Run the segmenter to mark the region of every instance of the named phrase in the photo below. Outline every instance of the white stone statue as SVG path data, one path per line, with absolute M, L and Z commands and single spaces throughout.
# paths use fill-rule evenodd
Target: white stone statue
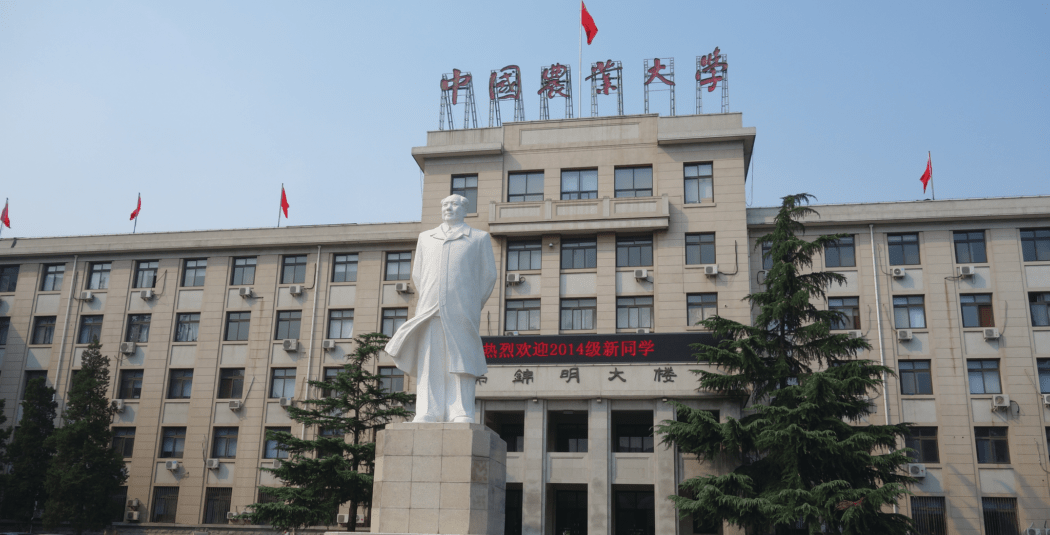
M 442 201 L 442 223 L 439 227 L 420 233 L 413 261 L 412 279 L 419 294 L 415 317 L 403 324 L 385 347 L 399 369 L 417 379 L 416 415 L 413 422 L 454 422 L 473 423 L 475 414 L 475 378 L 486 373 L 487 369 L 480 334 L 480 318 L 482 309 L 493 290 L 498 276 L 489 233 L 467 226 L 464 221 L 467 199 L 459 195 L 451 195 Z

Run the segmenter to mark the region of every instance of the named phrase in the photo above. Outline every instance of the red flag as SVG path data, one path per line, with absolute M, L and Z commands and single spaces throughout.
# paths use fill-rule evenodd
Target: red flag
M 131 213 L 129 220 L 135 220 L 138 216 L 140 212 L 141 208 L 141 195 L 139 195 L 136 209 Z
M 3 210 L 0 214 L 0 223 L 11 229 L 11 225 L 8 213 L 8 204 L 5 200 L 5 205 Z
M 925 193 L 928 184 L 932 178 L 932 155 L 928 155 L 928 162 L 925 171 L 920 179 L 923 185 L 923 192 Z
M 595 24 L 584 3 L 581 0 L 581 22 L 587 37 L 587 44 L 590 45 L 593 39 L 598 32 L 598 28 Z
M 288 218 L 288 208 L 291 206 L 288 202 L 286 194 L 282 184 L 281 207 L 284 214 L 285 218 Z

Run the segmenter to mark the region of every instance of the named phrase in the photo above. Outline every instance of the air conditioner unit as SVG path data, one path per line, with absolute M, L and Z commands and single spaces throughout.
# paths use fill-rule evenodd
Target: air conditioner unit
M 140 506 L 140 502 L 138 498 L 133 498 L 131 499 L 127 499 L 126 504 L 126 506 L 130 508 L 136 509 Z
M 1025 530 L 1025 535 L 1045 535 L 1046 531 L 1041 528 L 1030 527 Z
M 989 340 L 995 340 L 999 338 L 1000 334 L 998 330 L 994 328 L 987 328 L 983 329 L 983 335 L 984 339 Z
M 505 336 L 519 336 L 519 331 L 507 331 L 506 333 L 505 331 Z
M 891 274 L 893 278 L 904 278 L 906 275 L 906 270 L 903 268 L 892 268 L 891 270 Z
M 165 462 L 165 468 L 170 471 L 177 471 L 181 465 L 180 461 L 170 460 Z
M 116 411 L 116 412 L 120 413 L 125 410 L 125 403 L 123 399 L 112 400 L 112 405 Z
M 327 351 L 334 350 L 336 347 L 336 342 L 333 340 L 323 340 L 322 343 L 322 349 Z
M 636 334 L 647 334 L 651 333 L 651 329 L 647 328 L 640 328 L 636 329 Z
M 293 285 L 289 287 L 289 291 L 290 295 L 294 296 L 298 296 L 303 294 L 304 290 L 304 285 Z
M 226 519 L 229 520 L 238 520 L 239 518 L 239 514 L 235 512 L 227 512 L 226 515 Z
M 89 291 L 84 291 L 80 293 L 79 300 L 86 301 L 91 301 L 95 298 L 93 292 Z
M 961 266 L 957 266 L 957 275 L 962 278 L 969 277 L 973 277 L 975 273 L 975 270 L 974 266 L 966 265 Z
M 155 298 L 155 294 L 154 290 L 150 289 L 146 289 L 139 292 L 139 297 L 143 300 L 147 301 L 151 300 Z
M 131 522 L 135 522 L 139 521 L 139 512 L 135 511 L 127 511 L 125 514 L 125 520 Z
M 719 273 L 717 264 L 713 264 L 711 265 L 707 265 L 703 266 L 704 270 L 704 274 L 708 276 L 715 276 Z
M 1043 404 L 1047 406 L 1050 406 L 1050 394 L 1043 394 L 1042 396 Z
M 648 280 L 651 274 L 651 272 L 647 269 L 635 269 L 634 272 L 634 278 L 640 280 Z
M 243 402 L 239 400 L 231 400 L 229 403 L 229 409 L 232 411 L 238 411 L 242 409 L 243 407 Z
M 908 463 L 908 472 L 911 477 L 918 478 L 922 478 L 926 477 L 926 468 L 924 464 L 920 463 Z
M 1002 394 L 994 395 L 992 399 L 992 410 L 1006 410 L 1010 405 L 1010 400 L 1008 395 Z
M 350 520 L 350 515 L 348 514 L 338 514 L 337 517 L 337 524 L 349 524 Z
M 129 355 L 134 353 L 136 348 L 136 342 L 122 342 L 119 346 L 119 352 L 123 354 Z
M 897 339 L 900 341 L 909 341 L 913 339 L 913 331 L 909 330 L 902 329 L 897 331 Z
M 515 273 L 510 273 L 506 275 L 506 280 L 507 284 L 519 284 L 524 282 L 525 278 L 523 275 Z
M 297 352 L 299 349 L 299 343 L 297 339 L 285 339 L 282 343 L 283 349 L 288 352 Z
M 764 284 L 766 279 L 767 274 L 767 270 L 761 270 L 757 272 L 757 276 L 756 279 L 759 284 Z
M 284 397 L 280 398 L 279 403 L 281 407 L 293 407 L 295 402 L 294 398 L 292 398 Z
M 210 470 L 218 470 L 220 467 L 220 459 L 206 459 L 206 468 Z
M 398 293 L 412 293 L 411 291 L 410 284 L 406 282 L 400 282 L 395 284 L 395 291 Z
M 254 297 L 254 293 L 252 287 L 244 287 L 239 289 L 239 296 L 246 299 Z

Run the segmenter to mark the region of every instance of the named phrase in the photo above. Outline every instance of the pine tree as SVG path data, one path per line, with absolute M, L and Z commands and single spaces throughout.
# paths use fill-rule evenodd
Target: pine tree
M 12 462 L 11 472 L 7 477 L 1 510 L 3 518 L 18 521 L 30 526 L 36 510 L 43 507 L 48 496 L 41 475 L 46 473 L 54 451 L 47 443 L 47 439 L 53 433 L 57 404 L 54 400 L 55 390 L 47 386 L 44 377 L 28 381 L 22 405 L 22 415 L 8 449 L 8 455 Z
M 12 433 L 12 429 L 8 427 L 4 426 L 7 420 L 4 409 L 7 400 L 0 398 L 0 467 L 5 467 L 9 461 L 8 450 L 8 440 Z M 0 497 L 2 497 L 6 491 L 7 487 L 7 479 L 6 470 L 0 470 Z
M 309 381 L 310 385 L 323 390 L 327 394 L 320 399 L 307 399 L 304 408 L 287 408 L 292 419 L 317 431 L 315 439 L 301 439 L 290 433 L 267 431 L 267 439 L 276 441 L 289 456 L 275 469 L 265 468 L 285 484 L 278 487 L 263 486 L 259 488 L 275 501 L 254 504 L 248 516 L 253 522 L 269 524 L 276 529 L 294 529 L 317 525 L 330 525 L 339 505 L 349 502 L 352 515 L 359 506 L 371 503 L 373 481 L 372 470 L 375 458 L 374 432 L 393 420 L 412 416 L 403 406 L 414 401 L 414 396 L 403 392 L 389 392 L 382 388 L 380 377 L 364 367 L 379 354 L 387 339 L 382 333 L 372 333 L 353 338 L 358 348 L 347 359 L 344 369 L 330 381 Z M 354 530 L 356 523 L 352 521 L 349 529 Z
M 719 423 L 709 413 L 677 404 L 678 421 L 664 421 L 658 428 L 665 444 L 672 444 L 704 461 L 727 462 L 740 465 L 728 474 L 696 477 L 683 482 L 679 495 L 670 496 L 679 511 L 707 523 L 727 522 L 748 528 L 749 533 L 792 532 L 858 534 L 909 534 L 911 519 L 889 511 L 914 480 L 902 473 L 909 457 L 896 445 L 907 432 L 908 425 L 855 425 L 873 411 L 866 396 L 879 392 L 890 369 L 868 360 L 857 360 L 858 352 L 872 348 L 865 339 L 830 333 L 831 324 L 844 319 L 840 312 L 820 309 L 813 302 L 823 300 L 830 284 L 844 282 L 844 276 L 828 272 L 806 272 L 825 246 L 844 235 L 819 236 L 812 241 L 803 240 L 803 218 L 817 213 L 806 205 L 813 196 L 801 194 L 785 197 L 771 232 L 758 240 L 771 245 L 772 266 L 766 275 L 765 290 L 746 296 L 758 313 L 752 327 L 717 316 L 701 322 L 720 341 L 714 346 L 696 346 L 698 361 L 713 364 L 718 372 L 698 370 L 700 390 L 740 397 L 745 416 Z
M 66 521 L 79 535 L 86 530 L 99 530 L 111 524 L 113 517 L 123 511 L 123 504 L 112 499 L 127 478 L 122 454 L 112 448 L 111 421 L 116 411 L 107 396 L 110 379 L 109 372 L 110 359 L 101 354 L 101 347 L 96 338 L 82 353 L 82 368 L 74 375 L 67 405 L 63 413 L 65 425 L 54 432 L 46 444 L 56 452 L 46 473 L 45 485 L 48 495 L 44 508 L 43 520 L 46 527 L 53 528 Z

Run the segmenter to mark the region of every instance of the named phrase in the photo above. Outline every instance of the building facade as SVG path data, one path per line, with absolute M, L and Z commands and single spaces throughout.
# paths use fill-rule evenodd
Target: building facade
M 743 298 L 763 284 L 762 235 L 770 228 L 775 209 L 745 207 L 745 179 L 756 134 L 737 113 L 670 117 L 649 115 L 506 123 L 501 127 L 428 133 L 427 144 L 411 151 L 424 174 L 423 211 L 419 222 L 31 239 L 0 249 L 0 393 L 13 423 L 28 379 L 43 377 L 57 389 L 61 408 L 84 347 L 96 335 L 113 361 L 111 395 L 123 405 L 112 426 L 130 473 L 124 500 L 139 500 L 138 529 L 177 524 L 215 529 L 259 498 L 258 486 L 278 483 L 258 469 L 278 463 L 283 452 L 264 439 L 266 428 L 283 428 L 307 437 L 318 431 L 291 422 L 282 406 L 322 395 L 304 382 L 338 372 L 355 333 L 392 332 L 415 312 L 410 270 L 416 235 L 440 224 L 439 200 L 454 192 L 472 200 L 466 223 L 491 233 L 501 280 L 481 315 L 489 372 L 477 381 L 478 415 L 507 441 L 507 534 L 620 533 L 684 534 L 743 533 L 728 526 L 703 526 L 677 517 L 667 497 L 683 479 L 730 468 L 689 458 L 661 445 L 651 427 L 674 416 L 670 398 L 723 417 L 740 416 L 739 401 L 697 391 L 689 343 L 710 339 L 695 323 L 715 313 L 745 323 L 753 313 Z M 820 206 L 808 232 L 849 234 L 822 257 L 823 267 L 846 275 L 847 283 L 831 290 L 825 305 L 844 311 L 851 320 L 835 327 L 866 337 L 874 348 L 865 355 L 899 371 L 884 393 L 873 393 L 872 423 L 914 421 L 918 484 L 902 506 L 933 533 L 994 534 L 1002 527 L 1050 520 L 1050 488 L 1047 483 L 1050 375 L 1050 197 Z M 412 380 L 381 359 L 376 368 L 390 388 L 414 390 Z

